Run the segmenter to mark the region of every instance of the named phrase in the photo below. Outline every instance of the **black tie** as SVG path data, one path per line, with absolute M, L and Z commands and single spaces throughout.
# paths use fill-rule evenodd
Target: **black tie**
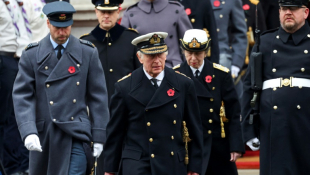
M 197 69 L 195 72 L 195 78 L 198 78 L 198 75 L 200 71 Z
M 153 78 L 150 80 L 154 83 L 154 87 L 157 89 L 158 88 L 157 79 Z
M 55 48 L 59 50 L 58 51 L 57 55 L 58 61 L 60 59 L 62 55 L 61 51 L 63 48 L 63 46 L 61 45 L 59 45 Z

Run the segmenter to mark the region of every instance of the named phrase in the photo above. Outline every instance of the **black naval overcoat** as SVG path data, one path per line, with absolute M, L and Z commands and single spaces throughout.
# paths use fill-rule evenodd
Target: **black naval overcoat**
M 19 64 L 19 71 L 16 78 L 13 89 L 13 97 L 15 114 L 19 130 L 23 141 L 28 135 L 33 134 L 38 135 L 43 152 L 34 151 L 30 151 L 30 159 L 29 170 L 31 175 L 64 175 L 68 174 L 73 138 L 85 142 L 104 143 L 106 138 L 105 130 L 109 117 L 106 86 L 105 87 L 104 73 L 100 63 L 97 50 L 92 44 L 87 41 L 79 40 L 71 35 L 67 46 L 63 52 L 62 57 L 58 60 L 54 49 L 50 40 L 50 33 L 38 43 L 29 45 L 22 55 Z
M 201 121 L 199 113 L 194 84 L 189 78 L 179 74 L 167 67 L 164 70 L 164 78 L 157 91 L 147 78 L 141 66 L 125 79 L 115 84 L 115 92 L 111 100 L 110 110 L 111 114 L 111 119 L 107 127 L 107 141 L 104 147 L 103 156 L 105 157 L 104 168 L 106 172 L 117 172 L 121 162 L 121 169 L 124 175 L 186 175 L 188 171 L 193 171 L 201 174 L 203 139 Z M 185 144 L 182 139 L 182 135 L 183 121 L 185 121 L 189 132 L 189 136 L 192 140 L 189 144 L 189 166 L 184 165 L 185 152 Z M 145 163 L 150 172 L 138 171 L 138 167 L 142 167 Z M 169 96 L 167 91 L 174 91 L 174 94 Z
M 204 66 L 199 77 L 195 78 L 189 65 L 185 62 L 178 66 L 174 67 L 174 69 L 192 78 L 194 82 L 196 91 L 203 128 L 204 143 L 203 150 L 203 159 L 202 174 L 205 175 L 205 172 L 212 174 L 229 175 L 237 175 L 237 171 L 235 163 L 229 161 L 231 152 L 237 152 L 244 153 L 244 147 L 242 137 L 240 121 L 240 112 L 241 108 L 239 103 L 238 98 L 231 76 L 227 68 L 211 62 L 206 59 L 205 60 Z M 229 122 L 224 124 L 226 137 L 221 139 L 220 108 L 223 100 L 225 107 L 226 116 L 229 120 Z M 210 83 L 206 83 L 206 77 L 211 78 Z
M 253 96 L 253 90 L 251 90 L 251 70 L 248 69 L 244 85 L 244 94 L 242 104 L 243 107 L 242 114 L 245 118 L 242 124 L 243 133 L 245 142 L 255 137 L 259 137 L 260 141 L 260 175 L 282 175 L 286 174 L 295 175 L 308 175 L 310 171 L 309 163 L 310 161 L 310 136 L 306 133 L 310 133 L 310 110 L 309 106 L 310 92 L 309 87 L 296 87 L 284 86 L 280 88 L 271 88 L 261 91 L 260 108 L 260 116 L 256 121 L 254 118 L 254 124 L 249 125 L 249 115 L 253 112 L 250 105 L 250 101 Z M 290 77 L 310 79 L 310 57 L 309 53 L 310 47 L 310 28 L 307 22 L 304 26 L 292 35 L 292 39 L 290 39 L 290 34 L 286 32 L 281 28 L 268 31 L 261 36 L 261 44 L 259 48 L 263 55 L 263 69 L 262 71 L 263 81 L 277 78 L 290 79 Z M 254 126 L 258 126 L 260 130 L 257 131 Z M 255 45 L 253 51 L 255 51 Z
M 114 92 L 114 85 L 118 80 L 127 75 L 137 68 L 141 65 L 137 57 L 136 56 L 137 50 L 135 46 L 130 43 L 135 38 L 139 36 L 139 35 L 136 31 L 128 29 L 116 23 L 116 25 L 111 29 L 108 32 L 100 28 L 99 25 L 91 31 L 91 33 L 81 36 L 80 38 L 91 42 L 95 45 L 98 50 L 100 60 L 105 74 L 106 84 L 108 92 L 108 96 L 109 102 L 111 97 Z M 106 37 L 107 33 L 109 37 Z
M 211 3 L 209 0 L 179 0 L 179 1 L 184 7 L 191 22 L 194 29 L 202 29 L 206 28 L 209 32 L 209 33 L 211 40 L 211 45 L 210 43 L 211 51 L 211 57 L 209 58 L 211 62 L 219 63 L 219 55 L 218 32 L 215 30 L 217 29 L 213 11 Z

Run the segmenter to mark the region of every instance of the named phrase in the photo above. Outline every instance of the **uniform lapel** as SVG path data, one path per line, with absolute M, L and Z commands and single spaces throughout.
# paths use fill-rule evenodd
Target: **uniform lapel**
M 154 87 L 148 79 L 144 73 L 143 69 L 143 65 L 131 74 L 132 80 L 132 84 L 131 82 L 132 89 L 129 93 L 129 97 L 130 96 L 145 106 L 147 106 L 148 103 L 153 96 L 155 92 L 155 88 Z
M 199 77 L 198 78 L 199 82 L 205 86 L 208 90 L 210 93 L 212 89 L 213 86 L 214 88 L 214 83 L 213 78 L 216 78 L 212 75 L 214 75 L 214 70 L 213 65 L 209 60 L 205 59 L 205 61 L 203 69 Z M 206 82 L 206 76 L 211 76 L 212 78 L 211 82 L 209 83 Z
M 56 55 L 52 45 L 50 41 L 50 35 L 47 35 L 40 43 L 38 47 L 39 47 L 37 53 L 36 52 L 37 63 L 39 64 L 38 71 L 48 76 L 49 76 L 52 71 L 57 64 L 58 62 L 58 58 L 57 60 Z
M 74 37 L 70 36 L 68 44 L 62 55 L 62 56 L 48 77 L 46 81 L 46 82 L 50 82 L 55 81 L 69 77 L 77 74 L 80 72 L 80 68 L 77 64 L 81 65 L 82 63 L 82 48 L 80 42 Z M 57 59 L 55 54 L 51 54 L 54 55 L 53 58 Z
M 163 80 L 161 84 L 147 105 L 146 109 L 149 109 L 158 107 L 163 105 L 179 97 L 179 86 L 177 82 L 177 78 L 175 73 L 172 69 L 165 67 L 164 72 L 165 70 L 165 75 Z M 174 95 L 170 96 L 168 95 L 167 91 L 170 90 L 170 89 L 174 91 Z

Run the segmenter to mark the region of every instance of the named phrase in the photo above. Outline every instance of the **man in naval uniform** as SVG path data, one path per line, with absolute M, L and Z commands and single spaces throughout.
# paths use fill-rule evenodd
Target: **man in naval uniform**
M 140 62 L 136 56 L 137 48 L 130 43 L 135 38 L 139 36 L 137 31 L 128 29 L 116 23 L 119 16 L 119 6 L 124 0 L 92 0 L 92 2 L 95 6 L 95 10 L 99 24 L 91 32 L 80 37 L 82 39 L 87 40 L 91 42 L 95 45 L 98 50 L 101 63 L 104 70 L 108 93 L 108 97 L 109 101 L 114 91 L 114 84 L 121 78 L 130 73 L 137 68 L 141 66 Z
M 310 93 L 309 89 L 310 85 L 310 57 L 309 53 L 310 49 L 310 28 L 306 19 L 309 14 L 309 10 L 306 6 L 309 0 L 279 0 L 280 10 L 279 8 L 281 27 L 278 29 L 273 29 L 262 34 L 259 50 L 262 53 L 263 61 L 262 60 L 263 70 L 255 71 L 262 74 L 263 84 L 261 91 L 255 91 L 261 93 L 259 102 L 260 110 L 260 116 L 250 117 L 254 112 L 251 107 L 250 102 L 253 96 L 254 90 L 251 89 L 251 76 L 253 76 L 250 69 L 248 69 L 244 84 L 243 109 L 242 114 L 245 118 L 242 124 L 244 140 L 254 150 L 260 149 L 260 173 L 263 175 L 274 175 L 293 174 L 304 175 L 309 174 L 310 170 L 308 163 L 310 160 L 310 137 L 308 137 L 310 121 L 309 117 L 310 113 L 309 105 Z M 253 50 L 256 53 L 256 44 Z
M 16 118 L 21 137 L 30 153 L 30 163 L 29 168 L 30 174 L 62 175 L 84 175 L 86 171 L 87 156 L 91 155 L 90 141 L 93 141 L 93 156 L 98 157 L 102 151 L 105 140 L 105 130 L 109 117 L 107 98 L 104 73 L 99 59 L 97 50 L 89 41 L 79 40 L 71 35 L 72 15 L 75 11 L 72 5 L 66 2 L 59 1 L 50 3 L 44 6 L 43 11 L 48 17 L 47 24 L 51 32 L 38 43 L 29 44 L 23 52 L 19 65 L 19 71 L 16 78 L 13 89 L 13 99 Z
M 104 167 L 107 175 L 113 175 L 117 172 L 126 175 L 162 175 L 166 174 L 173 175 L 197 175 L 201 173 L 202 159 L 202 129 L 197 100 L 195 91 L 194 84 L 189 78 L 166 67 L 165 62 L 168 52 L 168 48 L 164 41 L 168 34 L 164 32 L 156 32 L 140 36 L 131 42 L 138 47 L 138 51 L 137 55 L 143 66 L 128 75 L 115 84 L 115 92 L 112 97 L 110 107 L 111 119 L 107 127 L 107 141 L 105 145 L 103 155 L 105 160 Z

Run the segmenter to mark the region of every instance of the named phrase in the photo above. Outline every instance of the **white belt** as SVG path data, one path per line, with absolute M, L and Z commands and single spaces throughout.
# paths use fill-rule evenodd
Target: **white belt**
M 295 87 L 310 87 L 310 79 L 300 78 L 289 77 L 291 78 L 289 79 L 287 79 L 279 78 L 267 80 L 263 82 L 263 87 L 262 89 L 264 90 L 269 88 L 273 88 L 286 86 Z

